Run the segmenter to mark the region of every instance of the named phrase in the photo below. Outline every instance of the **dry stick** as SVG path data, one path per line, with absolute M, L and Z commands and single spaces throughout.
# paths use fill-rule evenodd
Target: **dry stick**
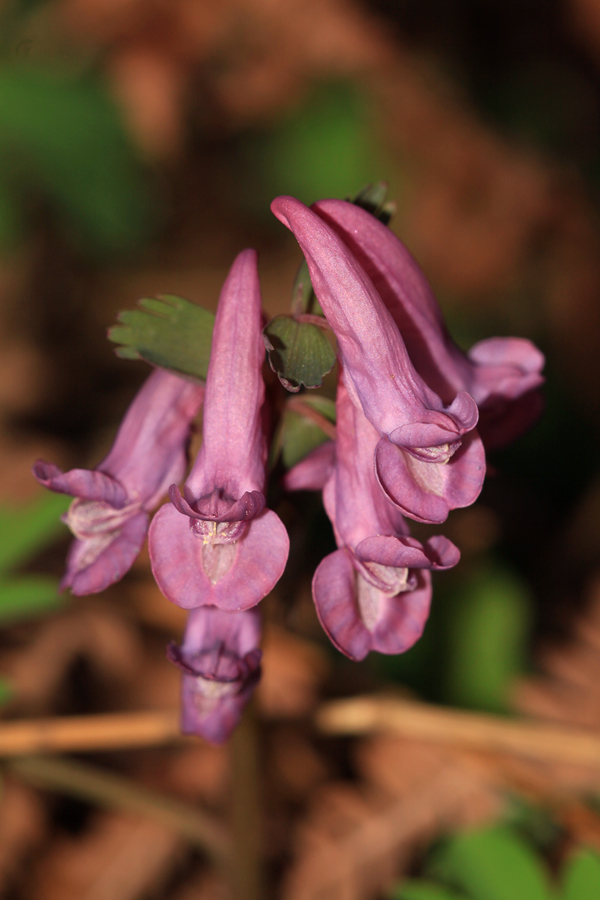
M 529 721 L 523 721 L 430 706 L 417 702 L 373 695 L 328 703 L 317 712 L 317 728 L 329 734 L 357 735 L 375 732 L 391 733 L 411 738 L 481 751 L 507 753 L 542 761 L 600 767 L 600 734 L 580 729 Z
M 0 723 L 0 756 L 13 756 L 66 751 L 81 751 L 102 750 L 159 745 L 181 739 L 179 728 L 179 714 L 177 710 L 123 713 L 58 718 L 34 719 Z
M 38 787 L 57 791 L 110 808 L 116 808 L 154 818 L 206 852 L 212 859 L 223 867 L 230 862 L 232 854 L 230 840 L 220 823 L 207 814 L 176 800 L 145 788 L 123 777 L 106 772 L 76 761 L 46 757 L 26 757 L 9 762 L 7 766 L 25 780 Z

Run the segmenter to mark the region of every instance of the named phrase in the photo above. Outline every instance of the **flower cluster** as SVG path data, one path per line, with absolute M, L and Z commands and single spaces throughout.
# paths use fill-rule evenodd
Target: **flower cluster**
M 335 440 L 320 445 L 285 475 L 285 489 L 321 490 L 338 548 L 322 560 L 313 578 L 313 594 L 320 622 L 336 647 L 356 661 L 371 651 L 400 654 L 414 644 L 425 626 L 431 599 L 431 571 L 455 566 L 461 554 L 442 534 L 421 543 L 411 536 L 406 518 L 439 525 L 452 509 L 471 505 L 480 493 L 485 475 L 485 448 L 500 446 L 522 433 L 540 412 L 543 357 L 528 340 L 500 337 L 478 343 L 466 355 L 453 344 L 427 281 L 406 248 L 382 222 L 361 207 L 345 201 L 324 200 L 309 208 L 291 197 L 279 197 L 272 203 L 273 212 L 294 234 L 304 254 L 316 296 L 337 343 L 339 364 Z M 93 471 L 77 469 L 64 473 L 49 463 L 37 462 L 33 473 L 45 487 L 75 496 L 65 520 L 75 536 L 62 584 L 78 595 L 100 591 L 122 577 L 134 561 L 148 532 L 153 575 L 165 597 L 190 612 L 182 644 L 168 647 L 168 658 L 183 670 L 182 729 L 218 742 L 228 738 L 260 676 L 260 621 L 257 605 L 276 585 L 286 566 L 290 543 L 283 522 L 266 505 L 267 442 L 261 300 L 255 252 L 247 249 L 236 258 L 220 295 L 205 386 L 157 368 L 149 378 L 127 412 L 109 456 Z M 203 403 L 202 446 L 183 486 L 190 429 Z M 149 527 L 149 513 L 168 491 L 170 501 L 159 509 Z

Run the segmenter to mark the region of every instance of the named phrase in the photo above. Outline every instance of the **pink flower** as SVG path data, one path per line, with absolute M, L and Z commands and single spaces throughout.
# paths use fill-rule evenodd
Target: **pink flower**
M 249 699 L 260 677 L 260 616 L 257 609 L 236 613 L 229 613 L 210 606 L 204 606 L 190 612 L 182 645 L 178 648 L 173 642 L 167 649 L 168 658 L 183 670 L 182 692 L 181 729 L 184 733 L 198 735 L 215 744 L 226 740 L 239 722 L 245 705 Z
M 64 519 L 76 538 L 71 547 L 61 588 L 68 587 L 77 595 L 99 592 L 124 576 L 139 553 L 148 529 L 148 512 L 156 506 L 170 484 L 183 476 L 187 462 L 187 448 L 191 424 L 201 406 L 204 387 L 157 368 L 147 379 L 126 413 L 110 453 L 94 470 L 74 469 L 64 473 L 55 465 L 38 460 L 33 468 L 33 474 L 40 483 L 51 490 L 76 497 Z
M 485 474 L 485 458 L 482 443 L 474 430 L 478 417 L 477 404 L 467 392 L 459 391 L 447 406 L 414 368 L 399 330 L 369 277 L 353 254 L 339 237 L 320 217 L 294 198 L 281 196 L 272 203 L 272 211 L 295 235 L 305 255 L 314 289 L 329 324 L 336 335 L 347 389 L 382 438 L 375 449 L 375 461 L 379 482 L 390 499 L 407 515 L 420 521 L 443 522 L 450 509 L 467 506 L 474 502 L 480 492 Z
M 265 466 L 267 452 L 261 417 L 264 395 L 262 368 L 265 353 L 261 327 L 261 298 L 254 250 L 246 250 L 236 258 L 221 294 L 214 327 L 204 406 L 202 446 L 181 494 L 174 484 L 170 489 L 171 502 L 160 509 L 151 524 L 149 542 L 153 573 L 160 588 L 167 598 L 185 609 L 211 604 L 227 611 L 245 610 L 253 606 L 269 593 L 283 573 L 289 550 L 289 540 L 285 528 L 275 512 L 264 508 Z
M 341 238 L 368 274 L 402 334 L 412 362 L 421 376 L 446 404 L 451 404 L 460 391 L 467 391 L 478 405 L 480 414 L 478 428 L 486 447 L 491 448 L 509 443 L 531 425 L 543 407 L 539 389 L 544 380 L 541 374 L 545 361 L 543 355 L 530 341 L 520 338 L 493 338 L 481 341 L 465 354 L 456 346 L 448 332 L 439 306 L 422 271 L 404 244 L 379 220 L 354 204 L 338 200 L 324 200 L 314 204 L 313 209 Z
M 423 545 L 409 535 L 407 524 L 398 509 L 385 497 L 376 480 L 373 464 L 373 454 L 380 437 L 358 407 L 354 406 L 340 378 L 337 396 L 337 431 L 335 468 L 323 491 L 324 505 L 333 525 L 339 549 L 325 558 L 317 568 L 313 581 L 313 595 L 321 623 L 334 644 L 349 657 L 360 661 L 371 650 L 390 654 L 404 652 L 421 636 L 429 611 L 431 588 L 429 569 L 444 569 L 457 564 L 460 554 L 456 547 L 443 536 L 432 537 Z

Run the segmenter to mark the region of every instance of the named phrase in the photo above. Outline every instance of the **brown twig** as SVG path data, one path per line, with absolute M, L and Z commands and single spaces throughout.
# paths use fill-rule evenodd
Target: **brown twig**
M 600 734 L 575 728 L 436 707 L 408 700 L 378 696 L 368 696 L 328 703 L 318 711 L 316 719 L 318 728 L 325 733 L 355 735 L 377 732 L 393 733 L 411 738 L 481 751 L 506 753 L 541 761 L 566 763 L 589 766 L 600 766 Z
M 175 710 L 139 712 L 24 720 L 0 723 L 0 757 L 70 751 L 102 750 L 159 745 L 182 738 L 179 731 L 179 713 Z
M 25 757 L 6 764 L 22 778 L 35 786 L 56 791 L 90 801 L 105 807 L 121 809 L 157 819 L 209 854 L 214 861 L 222 865 L 230 865 L 232 851 L 229 838 L 220 823 L 207 813 L 172 798 L 150 790 L 125 778 L 70 759 L 58 759 L 50 757 Z

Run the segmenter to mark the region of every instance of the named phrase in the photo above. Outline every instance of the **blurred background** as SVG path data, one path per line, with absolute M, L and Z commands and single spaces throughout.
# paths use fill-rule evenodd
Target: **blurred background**
M 117 359 L 105 337 L 119 310 L 133 307 L 140 297 L 173 292 L 213 309 L 233 255 L 249 245 L 259 250 L 264 306 L 271 315 L 287 310 L 299 253 L 294 241 L 268 211 L 279 192 L 307 201 L 354 194 L 367 182 L 385 179 L 399 208 L 391 226 L 410 248 L 431 280 L 456 340 L 464 349 L 485 336 L 516 335 L 531 338 L 547 355 L 546 413 L 530 434 L 489 460 L 493 471 L 476 506 L 452 514 L 444 530 L 464 553 L 458 569 L 434 578 L 434 609 L 424 638 L 408 654 L 352 664 L 329 646 L 312 609 L 310 577 L 331 534 L 317 497 L 283 498 L 280 506 L 295 543 L 289 574 L 267 602 L 264 678 L 257 700 L 267 897 L 359 900 L 386 896 L 404 873 L 419 874 L 429 841 L 446 830 L 511 814 L 556 871 L 573 845 L 600 845 L 600 818 L 587 798 L 600 791 L 600 772 L 463 753 L 395 738 L 334 739 L 316 735 L 311 718 L 322 699 L 392 687 L 428 701 L 500 714 L 519 713 L 583 728 L 600 728 L 600 473 L 597 447 L 600 401 L 600 1 L 594 0 L 102 0 L 2 0 L 0 6 L 0 684 L 5 718 L 175 707 L 179 674 L 164 659 L 164 643 L 182 632 L 183 618 L 154 588 L 145 554 L 124 581 L 101 596 L 76 600 L 56 592 L 69 537 L 56 518 L 66 507 L 63 497 L 46 497 L 29 473 L 39 456 L 65 467 L 95 465 L 109 446 L 120 418 L 148 370 L 144 363 Z M 133 900 L 145 897 L 210 900 L 229 897 L 225 881 L 203 851 L 162 822 L 113 807 L 105 811 L 68 782 L 41 791 L 8 766 L 0 806 L 0 891 L 11 900 Z M 85 761 L 227 820 L 231 791 L 230 750 L 195 744 L 86 756 Z M 440 778 L 435 804 L 422 790 Z M 466 788 L 460 800 L 447 787 L 458 779 Z M 338 873 L 324 887 L 321 872 Z

